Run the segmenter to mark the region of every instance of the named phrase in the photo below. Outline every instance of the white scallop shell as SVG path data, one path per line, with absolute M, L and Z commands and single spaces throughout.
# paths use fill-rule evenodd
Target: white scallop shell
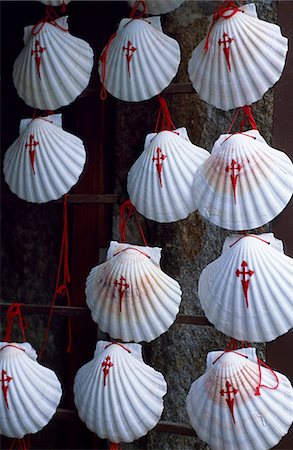
M 80 95 L 87 86 L 89 82 L 93 65 L 93 50 L 87 42 L 73 36 L 67 31 L 63 31 L 60 27 L 68 30 L 67 20 L 68 16 L 64 16 L 51 23 L 45 23 L 43 27 L 38 26 L 36 30 L 41 30 L 35 35 L 32 34 L 33 26 L 25 27 L 24 40 L 25 46 L 14 63 L 13 74 L 13 80 L 18 94 L 28 105 L 41 110 L 55 110 L 72 102 Z M 41 60 L 36 61 L 36 55 Z M 37 47 L 38 53 L 31 53 L 36 51 Z M 58 25 L 54 27 L 54 22 Z
M 185 1 L 183 0 L 145 0 L 144 2 L 146 6 L 146 10 L 148 14 L 156 15 L 165 14 L 174 10 L 181 6 L 181 4 Z M 129 5 L 132 7 L 136 4 L 136 0 L 128 0 Z M 142 1 L 138 6 L 138 10 L 143 10 Z
M 149 219 L 159 222 L 171 222 L 186 218 L 189 214 L 195 210 L 192 192 L 192 186 L 194 175 L 197 169 L 210 155 L 207 151 L 192 144 L 189 139 L 185 128 L 180 128 L 174 131 L 164 131 L 148 134 L 145 141 L 145 147 L 143 152 L 131 168 L 128 177 L 128 190 L 130 199 L 140 213 Z
M 32 346 L 28 343 L 14 343 L 0 342 L 0 368 L 1 384 L 2 388 L 0 392 L 0 424 L 1 434 L 14 438 L 21 438 L 27 434 L 35 433 L 42 429 L 50 420 L 55 413 L 60 401 L 62 393 L 61 385 L 57 377 L 53 371 L 43 366 L 37 362 L 37 355 Z
M 104 332 L 108 332 L 112 338 L 119 338 L 125 341 L 151 341 L 166 331 L 173 323 L 178 312 L 182 294 L 179 283 L 164 273 L 159 267 L 161 249 L 117 243 L 112 241 L 108 252 L 107 261 L 93 268 L 88 276 L 86 284 L 86 303 L 91 310 L 92 318 Z
M 286 154 L 268 146 L 256 130 L 251 130 L 244 133 L 239 133 L 232 135 L 227 134 L 221 135 L 214 145 L 211 156 L 200 166 L 194 177 L 193 192 L 195 203 L 201 214 L 214 224 L 230 230 L 247 230 L 259 227 L 272 220 L 285 208 L 293 193 L 293 164 Z M 234 166 L 234 178 L 233 175 L 232 166 Z
M 105 66 L 105 77 L 104 84 L 107 91 L 117 98 L 126 101 L 130 101 L 137 102 L 148 99 L 160 93 L 169 85 L 176 74 L 180 63 L 180 48 L 178 42 L 163 33 L 160 21 L 160 17 L 152 17 L 145 19 L 122 19 L 118 29 L 117 34 L 110 44 L 107 51 L 107 58 Z M 99 67 L 100 79 L 102 80 L 102 63 L 100 60 Z
M 283 71 L 288 47 L 287 38 L 283 37 L 279 26 L 258 19 L 254 3 L 240 7 L 238 12 L 229 19 L 220 18 L 211 29 L 209 40 L 209 49 L 205 50 L 206 39 L 200 42 L 193 52 L 188 65 L 189 76 L 195 90 L 203 100 L 223 110 L 227 110 L 248 105 L 261 99 L 265 92 L 278 81 Z M 229 16 L 231 11 L 224 13 Z M 224 53 L 224 44 L 227 49 Z M 233 41 L 227 42 L 230 38 Z M 228 43 L 223 44 L 224 40 Z M 228 63 L 229 58 L 230 70 Z
M 141 354 L 141 346 L 137 344 L 125 344 L 121 345 L 104 341 L 98 341 L 93 360 L 81 367 L 77 373 L 74 383 L 74 399 L 79 416 L 89 429 L 94 432 L 101 438 L 106 438 L 115 443 L 124 442 L 130 442 L 143 436 L 156 425 L 160 418 L 163 410 L 163 397 L 167 391 L 167 385 L 162 374 L 158 372 L 143 362 Z
M 72 0 L 40 0 L 42 3 L 47 5 L 54 6 L 61 6 L 65 4 L 66 5 Z
M 14 143 L 10 146 L 5 155 L 4 162 L 4 170 L 5 180 L 13 193 L 19 197 L 30 202 L 38 203 L 42 203 L 57 199 L 61 197 L 69 191 L 77 182 L 85 164 L 86 154 L 83 143 L 78 137 L 63 130 L 61 126 L 61 114 L 39 118 L 22 120 L 20 126 L 20 135 Z M 31 162 L 30 149 L 34 150 L 34 163 Z M 29 144 L 36 143 L 30 147 Z
M 281 250 L 274 247 L 272 234 L 262 234 L 257 236 L 253 235 L 244 236 L 234 235 L 226 240 L 231 247 L 224 250 L 221 256 L 206 267 L 200 275 L 198 293 L 202 307 L 209 321 L 213 323 L 218 330 L 241 341 L 268 342 L 287 332 L 293 325 L 293 260 L 284 254 Z
M 186 400 L 187 411 L 190 422 L 201 440 L 207 443 L 213 450 L 263 450 L 273 448 L 287 432 L 293 420 L 293 389 L 288 379 L 282 374 L 275 372 L 279 382 L 277 389 L 259 388 L 260 395 L 256 395 L 256 388 L 260 381 L 260 374 L 254 347 L 236 350 L 238 352 L 209 352 L 207 359 L 207 371 L 192 384 Z M 261 384 L 272 388 L 277 386 L 277 380 L 270 369 L 261 366 Z M 230 390 L 230 399 L 226 392 Z

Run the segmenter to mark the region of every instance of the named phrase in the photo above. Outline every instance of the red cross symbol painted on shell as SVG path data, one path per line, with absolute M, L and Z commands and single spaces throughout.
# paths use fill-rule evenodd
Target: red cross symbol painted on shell
M 109 373 L 109 370 L 112 366 L 113 368 L 113 363 L 110 361 L 111 359 L 112 358 L 108 355 L 104 361 L 102 363 L 104 379 L 104 386 L 106 386 L 106 379 Z
M 32 50 L 31 53 L 32 56 L 35 55 L 35 59 L 37 67 L 38 75 L 41 80 L 40 70 L 41 62 L 41 56 L 46 50 L 46 48 L 45 47 L 41 47 L 40 44 L 39 40 L 36 40 L 35 43 L 35 50 Z
M 218 45 L 221 46 L 222 43 L 224 45 L 223 49 L 229 71 L 231 72 L 230 57 L 230 46 L 227 46 L 227 44 L 231 44 L 234 39 L 229 37 L 227 33 L 224 33 L 223 36 L 223 40 L 219 39 L 218 41 Z
M 39 142 L 34 140 L 34 136 L 35 135 L 31 134 L 29 139 L 29 143 L 25 144 L 25 148 L 29 148 L 29 153 L 32 169 L 35 176 L 35 170 L 34 166 L 35 158 L 35 146 L 36 148 L 39 144 Z
M 115 280 L 114 284 L 118 287 L 119 296 L 120 304 L 120 312 L 122 312 L 122 302 L 126 289 L 127 289 L 131 286 L 126 282 L 126 279 L 122 276 L 121 275 L 120 280 L 121 281 Z
M 230 176 L 232 184 L 233 191 L 234 197 L 234 202 L 236 205 L 236 191 L 237 181 L 239 173 L 243 167 L 242 164 L 238 163 L 233 159 L 232 160 L 231 165 L 226 166 L 225 170 L 228 174 L 231 170 L 231 174 Z
M 127 61 L 128 75 L 130 79 L 130 64 L 133 54 L 137 49 L 133 46 L 130 40 L 129 40 L 127 44 L 127 47 L 122 47 L 123 52 L 127 52 L 125 54 Z
M 156 166 L 159 178 L 159 180 L 161 188 L 162 188 L 162 172 L 163 168 L 162 161 L 164 161 L 167 157 L 166 155 L 162 154 L 162 150 L 159 148 L 157 148 L 156 153 L 157 153 L 157 157 L 153 157 L 152 160 L 153 162 L 157 161 Z
M 8 376 L 6 371 L 2 369 L 1 385 L 5 403 L 7 408 L 8 409 L 9 409 L 8 402 L 8 394 L 9 384 L 13 379 L 12 377 Z
M 250 283 L 250 278 L 254 273 L 254 271 L 249 269 L 248 268 L 248 264 L 244 259 L 243 262 L 242 261 L 241 266 L 242 270 L 238 269 L 236 271 L 236 276 L 239 277 L 242 275 L 242 277 L 241 281 L 244 294 L 247 308 L 248 308 L 249 304 L 248 299 L 248 291 Z M 246 274 L 249 278 L 247 280 L 246 276 Z
M 234 388 L 233 387 L 231 383 L 227 380 L 226 381 L 225 385 L 227 389 L 228 390 L 222 389 L 220 392 L 221 396 L 225 397 L 225 394 L 227 394 L 227 398 L 225 398 L 226 401 L 228 405 L 234 424 L 235 424 L 234 411 L 235 396 L 238 392 L 238 389 Z

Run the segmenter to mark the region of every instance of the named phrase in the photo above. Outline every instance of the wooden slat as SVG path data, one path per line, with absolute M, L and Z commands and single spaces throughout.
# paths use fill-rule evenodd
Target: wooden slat
M 67 194 L 67 203 L 70 204 L 116 204 L 119 200 L 120 196 L 117 194 Z M 25 202 L 15 196 L 10 194 L 2 195 L 2 201 L 6 203 Z M 63 204 L 63 198 L 50 202 L 50 204 Z

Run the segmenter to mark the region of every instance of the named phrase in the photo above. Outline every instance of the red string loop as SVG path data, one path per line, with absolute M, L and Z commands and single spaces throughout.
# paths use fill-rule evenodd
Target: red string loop
M 223 1 L 222 3 L 218 2 L 218 5 L 213 15 L 212 23 L 211 23 L 206 39 L 204 49 L 207 51 L 209 48 L 209 41 L 211 32 L 214 26 L 219 19 L 222 18 L 226 20 L 230 19 L 233 16 L 238 12 L 240 11 L 238 7 L 235 3 L 235 1 Z M 225 14 L 229 11 L 231 11 L 231 13 L 229 14 Z
M 30 446 L 30 435 L 27 435 L 27 443 L 25 437 L 21 439 L 13 439 L 9 450 L 14 450 L 16 443 L 19 450 L 29 450 Z
M 162 96 L 158 95 L 159 105 L 160 105 L 156 122 L 155 133 L 166 130 L 171 131 L 175 129 L 177 129 L 176 128 L 171 118 L 171 117 L 166 101 Z
M 70 282 L 69 261 L 68 263 L 69 257 L 68 230 L 67 198 L 67 197 L 65 194 L 63 202 L 63 225 L 62 240 L 59 259 L 55 289 L 51 305 L 47 327 L 45 331 L 45 335 L 43 343 L 40 352 L 39 359 L 40 361 L 47 345 L 50 327 L 51 325 L 57 295 L 66 296 L 68 306 L 72 305 L 71 304 L 68 286 Z M 66 350 L 67 354 L 71 352 L 72 336 L 71 323 L 71 319 L 69 316 L 68 321 L 68 345 Z M 62 267 L 63 269 L 63 281 L 60 283 Z
M 150 256 L 144 252 L 140 250 L 133 247 L 129 247 L 129 248 L 124 249 L 114 254 L 113 256 L 117 256 L 119 254 L 123 252 L 126 252 L 128 250 L 133 250 L 138 252 L 142 254 L 148 258 L 150 259 Z
M 135 207 L 134 206 L 131 202 L 130 200 L 127 200 L 120 206 L 119 217 L 120 242 L 126 242 L 126 228 L 132 215 L 132 213 L 135 217 L 141 236 L 145 246 L 148 246 L 144 233 L 139 220 L 138 214 Z
M 227 132 L 228 135 L 231 131 L 240 112 L 241 110 L 242 114 L 242 121 L 241 119 L 239 130 L 240 128 L 240 133 L 243 133 L 244 126 L 248 123 L 253 130 L 257 130 L 257 126 L 250 106 L 246 105 L 241 108 L 238 108 L 231 123 Z M 233 133 L 236 134 L 238 133 Z
M 232 352 L 239 356 L 241 356 L 247 359 L 248 359 L 248 355 L 244 355 L 236 351 L 237 350 L 239 349 L 238 341 L 234 338 L 231 338 L 226 348 L 221 354 L 221 355 L 216 358 L 213 362 L 214 365 L 224 354 L 228 352 Z M 241 346 L 241 348 L 250 347 L 251 347 L 251 344 L 247 341 L 239 341 L 239 343 Z
M 118 443 L 116 443 L 110 442 L 110 445 L 109 450 L 122 450 L 122 446 Z
M 126 351 L 129 353 L 130 353 L 132 352 L 128 349 L 122 344 L 118 342 L 114 341 L 110 343 L 106 346 L 105 347 L 106 350 L 109 346 L 113 345 L 117 345 L 121 347 Z
M 109 48 L 114 38 L 116 37 L 117 33 L 115 32 L 110 38 L 101 55 L 100 58 L 102 68 L 101 81 L 102 87 L 101 85 L 100 95 L 100 99 L 102 100 L 106 100 L 107 96 L 107 92 L 105 87 L 106 71 L 107 58 L 108 54 Z
M 257 396 L 261 395 L 260 392 L 260 388 L 266 388 L 272 390 L 276 390 L 278 387 L 280 382 L 278 377 L 272 368 L 270 367 L 261 360 L 258 358 L 257 357 L 259 372 L 259 382 L 255 390 L 255 395 Z M 274 376 L 276 380 L 277 383 L 276 386 L 272 387 L 262 384 L 261 385 L 262 375 L 261 370 L 261 366 L 265 367 L 265 368 L 269 369 Z
M 4 342 L 11 342 L 11 338 L 13 323 L 15 318 L 17 317 L 18 319 L 18 326 L 21 331 L 22 335 L 23 341 L 26 342 L 25 331 L 28 325 L 25 322 L 22 316 L 21 309 L 21 304 L 19 303 L 13 303 L 8 309 L 6 315 L 6 331 L 4 339 Z
M 132 18 L 147 17 L 148 15 L 147 8 L 146 4 L 144 0 L 138 0 L 134 4 L 129 17 Z M 141 12 L 138 8 L 141 4 L 143 8 L 143 9 Z
M 59 17 L 55 10 L 52 6 L 47 6 L 46 9 L 46 16 L 38 21 L 33 27 L 31 33 L 31 34 L 35 36 L 36 35 L 41 31 L 46 23 L 56 27 L 65 32 L 68 32 L 68 29 L 63 27 L 59 25 L 56 21 Z
M 242 239 L 245 237 L 252 237 L 261 241 L 269 245 L 270 245 L 270 242 L 263 239 L 257 236 L 250 234 L 245 234 L 238 239 L 232 244 L 229 247 L 231 248 L 232 247 Z

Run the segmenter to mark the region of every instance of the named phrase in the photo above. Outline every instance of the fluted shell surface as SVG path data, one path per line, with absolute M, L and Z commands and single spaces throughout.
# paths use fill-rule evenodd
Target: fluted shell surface
M 206 267 L 200 275 L 198 292 L 202 308 L 209 321 L 213 323 L 218 330 L 241 341 L 268 342 L 287 332 L 293 325 L 293 259 L 285 255 L 280 249 L 276 249 L 268 239 L 268 234 L 243 236 L 234 235 L 231 247 L 223 252 L 221 256 Z
M 91 311 L 92 318 L 104 332 L 109 333 L 112 338 L 138 342 L 143 341 L 149 342 L 164 333 L 173 323 L 179 310 L 182 292 L 179 283 L 163 272 L 159 265 L 161 249 L 111 242 L 108 254 L 107 261 L 93 268 L 86 281 L 86 302 Z
M 81 367 L 77 373 L 74 383 L 74 399 L 79 416 L 89 429 L 94 432 L 101 438 L 106 438 L 115 443 L 124 442 L 130 442 L 143 436 L 156 425 L 160 418 L 163 410 L 163 397 L 167 391 L 167 385 L 162 374 L 158 372 L 143 362 L 141 354 L 141 346 L 137 344 L 126 344 L 120 345 L 116 343 L 112 344 L 104 341 L 98 341 L 93 360 Z
M 192 144 L 189 139 L 185 128 L 180 128 L 173 131 L 162 131 L 158 133 L 148 134 L 145 141 L 145 147 L 143 152 L 131 168 L 128 177 L 128 183 L 127 187 L 130 199 L 140 213 L 149 219 L 159 222 L 173 222 L 186 218 L 189 214 L 195 210 L 192 192 L 192 186 L 195 173 L 198 168 L 210 155 L 207 151 Z
M 292 197 L 293 189 L 293 164 L 286 154 L 268 146 L 255 129 L 242 133 L 221 135 L 214 145 L 211 156 L 201 165 L 195 174 L 193 188 L 193 194 L 195 205 L 203 216 L 211 222 L 223 228 L 231 230 L 249 230 L 262 226 L 275 218 L 286 206 Z
M 185 1 L 183 0 L 145 0 L 146 9 L 147 13 L 154 15 L 156 15 L 165 14 L 174 10 L 181 6 L 181 4 Z M 129 5 L 132 7 L 136 4 L 136 0 L 128 0 Z M 143 10 L 143 6 L 141 2 L 138 6 L 138 10 Z
M 40 0 L 42 3 L 50 6 L 61 6 L 65 4 L 66 5 L 72 0 Z
M 0 342 L 0 371 L 2 388 L 0 394 L 0 429 L 2 434 L 8 437 L 21 439 L 26 434 L 35 433 L 42 429 L 50 420 L 55 413 L 60 401 L 62 393 L 60 382 L 53 371 L 43 366 L 37 362 L 37 355 L 32 346 L 28 343 L 14 343 Z
M 122 19 L 115 37 L 107 47 L 107 56 L 105 66 L 105 74 L 104 85 L 107 91 L 115 97 L 121 100 L 132 102 L 137 102 L 146 100 L 159 94 L 169 85 L 176 74 L 180 63 L 180 48 L 178 42 L 163 33 L 159 17 L 153 17 L 145 19 Z M 103 75 L 102 62 L 100 60 L 99 67 L 99 71 L 101 80 L 103 83 Z
M 284 67 L 288 46 L 288 40 L 281 35 L 280 26 L 258 19 L 254 3 L 240 7 L 238 12 L 232 16 L 230 10 L 223 14 L 228 18 L 220 17 L 211 29 L 210 33 L 194 50 L 188 65 L 189 76 L 194 88 L 201 98 L 211 105 L 223 110 L 227 110 L 248 105 L 261 99 L 265 92 L 279 80 Z M 209 49 L 205 48 L 207 38 L 209 43 Z
M 93 50 L 87 42 L 71 35 L 68 30 L 67 16 L 63 16 L 50 23 L 39 24 L 34 31 L 38 34 L 32 34 L 33 26 L 26 27 L 24 37 L 25 46 L 14 63 L 13 74 L 13 80 L 18 94 L 29 106 L 42 110 L 54 110 L 71 103 L 80 95 L 87 86 L 89 82 L 93 65 Z
M 208 364 L 206 372 L 192 384 L 186 400 L 187 411 L 190 422 L 201 440 L 205 441 L 213 450 L 263 450 L 273 448 L 287 432 L 293 420 L 293 389 L 287 377 L 275 371 L 275 376 L 272 371 L 264 367 L 259 368 L 254 348 L 237 349 L 237 352 L 212 352 L 208 354 Z M 261 385 L 268 385 L 271 389 L 264 387 L 259 388 L 260 395 L 256 395 L 256 389 L 260 382 L 260 369 L 261 371 Z
M 77 182 L 85 164 L 86 154 L 83 142 L 78 137 L 63 130 L 61 124 L 61 114 L 34 119 L 25 119 L 21 121 L 20 130 L 20 135 L 14 143 L 10 146 L 5 155 L 4 162 L 4 172 L 5 180 L 13 193 L 19 197 L 29 202 L 42 203 L 57 199 L 61 197 L 69 191 Z

